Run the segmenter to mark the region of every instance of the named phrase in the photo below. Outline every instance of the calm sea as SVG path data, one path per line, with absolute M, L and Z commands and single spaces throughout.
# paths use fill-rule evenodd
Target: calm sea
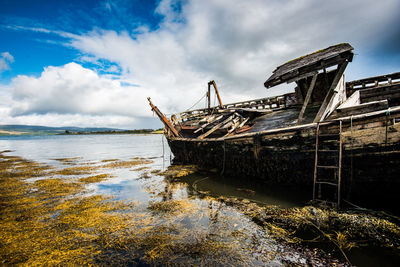
M 31 160 L 57 166 L 61 164 L 57 159 L 64 158 L 77 158 L 77 163 L 96 163 L 109 159 L 128 160 L 136 157 L 148 159 L 154 161 L 149 166 L 153 170 L 165 171 L 173 160 L 173 156 L 163 135 L 154 134 L 152 135 L 40 135 L 0 136 L 0 151 L 7 150 L 13 151 L 9 155 L 19 156 Z M 300 194 L 295 189 L 291 190 L 286 188 L 285 195 L 275 188 L 263 187 L 247 179 L 233 179 L 225 177 L 196 174 L 181 179 L 189 185 L 194 183 L 198 190 L 208 192 L 214 196 L 230 196 L 247 198 L 259 203 L 278 205 L 284 207 L 298 206 L 309 200 L 309 196 Z M 135 172 L 119 169 L 118 178 L 97 185 L 99 191 L 111 193 L 117 198 L 126 198 L 132 196 L 139 197 L 138 193 L 143 192 L 140 187 L 144 183 L 138 178 L 145 172 L 152 172 L 148 170 Z M 153 175 L 153 178 L 159 180 L 159 176 Z M 146 196 L 140 194 L 141 200 Z M 291 193 L 287 195 L 288 189 Z

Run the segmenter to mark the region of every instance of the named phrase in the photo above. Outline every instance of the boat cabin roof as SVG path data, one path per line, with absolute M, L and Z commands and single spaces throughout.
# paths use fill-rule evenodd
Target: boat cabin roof
M 346 43 L 341 43 L 315 52 L 298 58 L 290 61 L 276 68 L 273 73 L 264 84 L 265 87 L 268 88 L 278 85 L 285 82 L 290 82 L 307 77 L 319 71 L 344 62 L 345 61 L 352 62 L 353 54 L 352 50 L 354 49 L 350 44 Z

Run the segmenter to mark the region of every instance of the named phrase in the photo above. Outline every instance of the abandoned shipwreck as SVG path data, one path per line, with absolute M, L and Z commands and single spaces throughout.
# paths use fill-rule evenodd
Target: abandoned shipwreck
M 345 70 L 348 64 L 353 58 L 353 47 L 344 42 L 290 61 L 276 68 L 264 84 L 267 89 L 283 83 L 295 83 L 293 93 L 229 104 L 223 104 L 214 81 L 208 82 L 208 108 L 187 111 L 172 115 L 170 119 L 166 118 L 156 106 L 148 99 L 151 107 L 165 125 L 165 134 L 174 157 L 174 162 L 186 164 L 195 164 L 204 169 L 216 169 L 222 174 L 229 177 L 235 176 L 244 179 L 254 179 L 272 184 L 308 187 L 314 200 L 322 200 L 340 206 L 344 200 L 356 203 L 361 199 L 382 203 L 398 203 L 400 196 L 397 192 L 400 188 L 400 72 L 353 81 L 345 82 Z M 213 86 L 218 97 L 219 106 L 210 107 L 210 94 Z

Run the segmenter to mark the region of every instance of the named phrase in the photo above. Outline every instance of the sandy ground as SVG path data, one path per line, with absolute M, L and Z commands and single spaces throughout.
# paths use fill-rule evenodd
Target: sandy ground
M 4 134 L 15 135 L 19 135 L 27 133 L 25 132 L 20 132 L 12 131 L 8 131 L 0 130 L 0 134 Z

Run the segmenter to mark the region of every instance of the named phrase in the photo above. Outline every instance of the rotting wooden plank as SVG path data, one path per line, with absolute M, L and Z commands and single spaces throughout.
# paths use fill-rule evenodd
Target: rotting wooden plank
M 297 125 L 299 125 L 301 122 L 303 118 L 303 116 L 307 106 L 312 94 L 317 78 L 318 74 L 317 72 L 313 77 L 310 85 L 308 89 L 307 94 L 306 96 L 301 110 L 297 121 Z
M 210 120 L 208 122 L 204 124 L 196 130 L 193 132 L 196 133 L 200 131 L 205 128 L 212 123 L 219 120 L 223 118 L 223 115 L 221 115 L 217 117 L 218 116 L 216 116 Z
M 395 83 L 397 84 L 391 84 L 383 85 L 375 87 L 371 87 L 366 89 L 360 89 L 360 94 L 362 94 L 368 96 L 378 95 L 381 93 L 397 91 L 399 88 L 400 90 L 400 83 Z
M 308 78 L 308 77 L 318 75 L 318 71 L 312 71 L 314 72 L 310 72 L 299 76 L 297 76 L 287 81 L 286 83 L 296 82 L 297 81 Z
M 344 102 L 345 102 L 346 97 L 345 86 L 344 78 L 345 80 L 344 73 L 338 83 L 338 84 L 334 90 L 335 90 L 333 95 L 330 100 L 328 105 L 325 110 L 321 119 L 321 120 L 325 120 L 334 110 Z
M 327 107 L 330 100 L 334 94 L 334 90 L 338 84 L 347 66 L 348 63 L 349 62 L 345 61 L 340 65 L 339 64 L 338 69 L 333 81 L 321 106 L 313 122 L 315 123 L 320 121 Z
M 238 127 L 241 123 L 239 119 L 232 127 L 228 132 L 227 134 L 222 137 L 224 137 L 228 136 L 234 131 L 238 128 L 240 127 Z
M 221 127 L 221 129 L 225 129 L 235 125 L 240 119 L 239 117 L 236 117 L 234 118 L 229 122 L 225 124 L 225 125 Z
M 367 102 L 383 100 L 388 100 L 391 105 L 393 101 L 394 102 L 399 102 L 400 96 L 400 89 L 398 93 L 390 93 L 378 95 L 379 96 L 367 97 L 361 98 L 361 102 L 363 103 L 367 103 Z
M 212 128 L 208 131 L 202 135 L 199 136 L 198 139 L 203 139 L 215 131 L 223 126 L 235 117 L 235 114 L 234 114 L 230 116 L 225 120 L 223 122 L 219 123 Z
M 308 124 L 280 128 L 276 129 L 272 129 L 249 133 L 244 133 L 232 136 L 226 137 L 226 140 L 239 140 L 239 139 L 251 137 L 257 134 L 264 135 L 275 135 L 279 136 L 283 135 L 288 132 L 307 131 L 313 131 L 318 123 L 310 123 Z M 352 116 L 342 117 L 339 119 L 334 119 L 331 121 L 324 121 L 319 124 L 330 125 L 328 124 L 334 125 L 338 120 L 342 120 L 343 122 L 352 120 L 354 124 L 367 118 L 370 122 L 375 122 L 379 121 L 381 116 L 386 114 L 386 109 L 377 111 L 365 114 L 361 114 Z M 390 109 L 391 115 L 388 119 L 398 118 L 400 115 L 400 106 L 398 107 L 394 107 Z M 197 139 L 190 139 L 178 137 L 174 137 L 170 139 L 194 142 L 200 141 Z M 218 141 L 211 138 L 203 141 Z M 364 120 L 363 125 L 366 127 L 368 127 Z M 355 127 L 355 125 L 352 126 Z
M 198 121 L 199 123 L 204 122 L 208 122 L 212 119 L 214 119 L 216 115 L 215 114 L 213 115 L 207 116 L 202 119 Z
M 367 84 L 356 81 L 348 82 L 346 84 L 346 90 L 348 95 L 350 95 L 356 91 L 359 90 L 365 91 L 372 90 L 380 90 L 381 88 L 395 86 L 400 84 L 400 81 L 396 80 L 397 81 L 393 81 L 390 77 L 386 79 L 388 80 L 379 80 L 378 78 L 378 86 L 374 83 L 367 83 Z M 386 81 L 386 83 L 382 83 L 382 81 Z M 359 87 L 363 85 L 365 86 L 361 87 Z M 400 75 L 400 71 L 398 74 Z
M 388 81 L 389 84 L 389 80 L 391 81 L 396 79 L 400 79 L 400 72 L 396 72 L 396 73 L 387 74 L 378 76 L 370 77 L 363 79 L 356 80 L 350 81 L 346 83 L 346 86 L 355 86 L 365 84 L 375 83 L 375 81 L 381 82 L 384 81 Z
M 238 128 L 240 128 L 244 126 L 246 122 L 251 118 L 248 117 L 246 118 L 239 124 Z
M 350 61 L 352 60 L 353 52 L 352 54 L 353 47 L 346 43 L 332 46 L 301 57 L 290 61 L 278 67 L 273 71 L 273 75 L 264 83 L 264 86 L 268 88 L 291 79 L 297 76 L 313 71 L 335 65 L 342 62 L 346 59 Z
M 211 109 L 218 113 L 225 112 L 230 108 L 242 107 L 247 106 L 251 107 L 256 102 L 263 102 L 263 104 L 258 104 L 255 106 L 267 105 L 265 104 L 271 105 L 276 97 L 265 97 L 267 98 L 263 98 L 245 101 L 232 103 L 228 104 L 225 104 L 223 109 L 221 109 L 217 106 L 218 107 L 212 107 Z M 197 114 L 193 115 L 194 112 L 200 112 L 204 116 L 209 114 L 207 107 L 202 109 L 196 109 L 194 110 L 177 113 L 181 119 L 182 120 L 187 119 L 193 117 L 199 117 L 199 115 Z M 289 96 L 291 97 L 296 93 L 289 93 L 279 96 L 278 95 L 278 100 L 282 101 L 282 105 L 284 103 L 284 99 Z M 252 104 L 250 106 L 250 103 L 254 103 Z
M 400 84 L 391 84 L 393 85 L 382 86 L 374 88 L 360 90 L 360 96 L 361 102 L 365 102 L 373 100 L 388 99 L 394 99 L 399 98 L 400 92 Z
M 372 112 L 374 111 L 386 109 L 388 108 L 388 101 L 386 100 L 382 100 L 378 101 L 375 101 L 357 105 L 342 108 L 338 108 L 328 117 L 329 119 L 338 118 L 345 116 L 354 115 Z
M 279 78 L 274 81 L 264 83 L 264 86 L 268 88 L 275 86 L 288 81 L 292 81 L 296 80 L 296 77 L 300 77 L 304 75 L 304 74 L 311 73 L 317 70 L 320 70 L 324 68 L 327 68 L 340 64 L 346 60 L 351 61 L 352 59 L 353 54 L 351 53 L 346 53 L 348 54 L 339 55 L 333 58 L 328 59 L 328 60 L 321 63 L 317 62 L 311 65 L 307 66 L 301 68 L 301 72 L 297 74 L 290 74 L 292 75 L 287 74 L 283 77 Z

